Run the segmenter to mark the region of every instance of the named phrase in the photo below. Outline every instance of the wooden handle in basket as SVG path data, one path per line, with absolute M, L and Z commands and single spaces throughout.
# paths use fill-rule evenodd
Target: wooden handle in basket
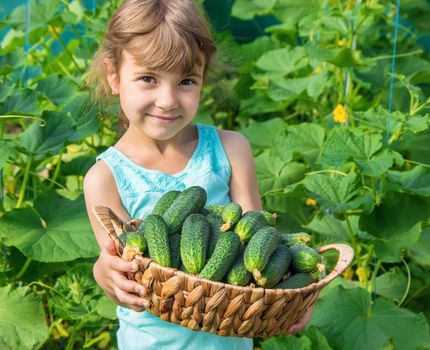
M 316 250 L 320 253 L 325 252 L 329 250 L 337 250 L 339 253 L 339 257 L 336 265 L 330 273 L 317 283 L 319 284 L 325 285 L 341 274 L 342 274 L 345 269 L 350 265 L 353 260 L 354 256 L 354 252 L 352 248 L 348 245 L 339 243 L 340 244 L 329 244 L 321 247 Z
M 122 247 L 120 242 L 116 231 L 113 225 L 114 222 L 122 231 L 123 226 L 123 222 L 110 208 L 102 206 L 93 206 L 93 211 L 98 221 L 105 230 L 109 236 L 115 243 L 116 251 L 120 257 L 122 252 Z

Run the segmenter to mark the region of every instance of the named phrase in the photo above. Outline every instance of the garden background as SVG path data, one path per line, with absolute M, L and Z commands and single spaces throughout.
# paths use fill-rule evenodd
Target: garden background
M 354 248 L 355 258 L 350 268 L 323 290 L 310 324 L 298 335 L 254 340 L 255 346 L 264 349 L 346 349 L 351 350 L 430 349 L 430 20 L 430 2 L 425 0 L 380 1 L 376 0 L 311 0 L 304 2 L 296 0 L 201 0 L 212 26 L 222 59 L 204 89 L 197 121 L 242 132 L 251 141 L 256 163 L 260 192 L 265 209 L 279 214 L 279 227 L 286 232 L 305 231 L 312 234 L 314 247 L 333 242 L 346 242 Z M 116 141 L 118 104 L 94 106 L 85 83 L 86 72 L 110 16 L 120 1 L 80 0 L 3 0 L 0 4 L 0 186 L 0 349 L 115 349 L 115 308 L 92 279 L 92 264 L 99 252 L 86 215 L 82 192 L 83 177 L 99 153 Z M 332 265 L 337 256 L 327 256 Z

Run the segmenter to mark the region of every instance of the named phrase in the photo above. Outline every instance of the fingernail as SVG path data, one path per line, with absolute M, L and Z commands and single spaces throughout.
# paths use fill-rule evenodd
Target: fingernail
M 139 269 L 138 268 L 137 264 L 134 263 L 130 265 L 132 271 L 135 272 Z
M 142 295 L 143 294 L 145 294 L 145 289 L 143 288 L 139 288 L 138 291 L 138 293 Z

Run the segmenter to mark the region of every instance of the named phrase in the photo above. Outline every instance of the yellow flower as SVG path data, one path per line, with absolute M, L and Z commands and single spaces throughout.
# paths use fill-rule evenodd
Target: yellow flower
M 318 203 L 317 202 L 316 200 L 311 198 L 307 198 L 306 201 L 306 205 L 309 206 L 314 206 Z
M 67 152 L 71 154 L 73 153 L 77 153 L 78 151 L 77 147 L 76 147 L 72 145 L 69 145 L 65 148 L 67 148 Z
M 340 47 L 345 47 L 347 45 L 347 41 L 345 39 L 341 39 L 337 41 L 337 45 Z
M 322 71 L 321 67 L 317 66 L 319 67 L 316 67 L 314 71 L 316 72 L 314 73 L 320 73 Z
M 343 277 L 347 280 L 352 280 L 354 273 L 353 269 L 350 267 L 349 267 L 342 273 Z
M 333 111 L 333 120 L 336 122 L 344 124 L 347 120 L 347 114 L 345 109 L 342 104 L 338 104 L 334 110 Z
M 357 268 L 356 273 L 358 277 L 360 284 L 360 285 L 364 285 L 364 284 L 367 280 L 369 276 L 369 274 L 367 268 L 363 266 L 359 266 L 361 267 Z

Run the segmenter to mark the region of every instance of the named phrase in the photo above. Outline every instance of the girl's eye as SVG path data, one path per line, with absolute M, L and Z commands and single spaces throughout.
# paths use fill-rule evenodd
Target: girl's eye
M 140 78 L 140 79 L 146 83 L 155 83 L 155 79 L 153 77 L 149 76 L 144 76 Z
M 186 85 L 190 85 L 195 84 L 195 81 L 191 79 L 185 79 L 181 81 L 181 84 Z

